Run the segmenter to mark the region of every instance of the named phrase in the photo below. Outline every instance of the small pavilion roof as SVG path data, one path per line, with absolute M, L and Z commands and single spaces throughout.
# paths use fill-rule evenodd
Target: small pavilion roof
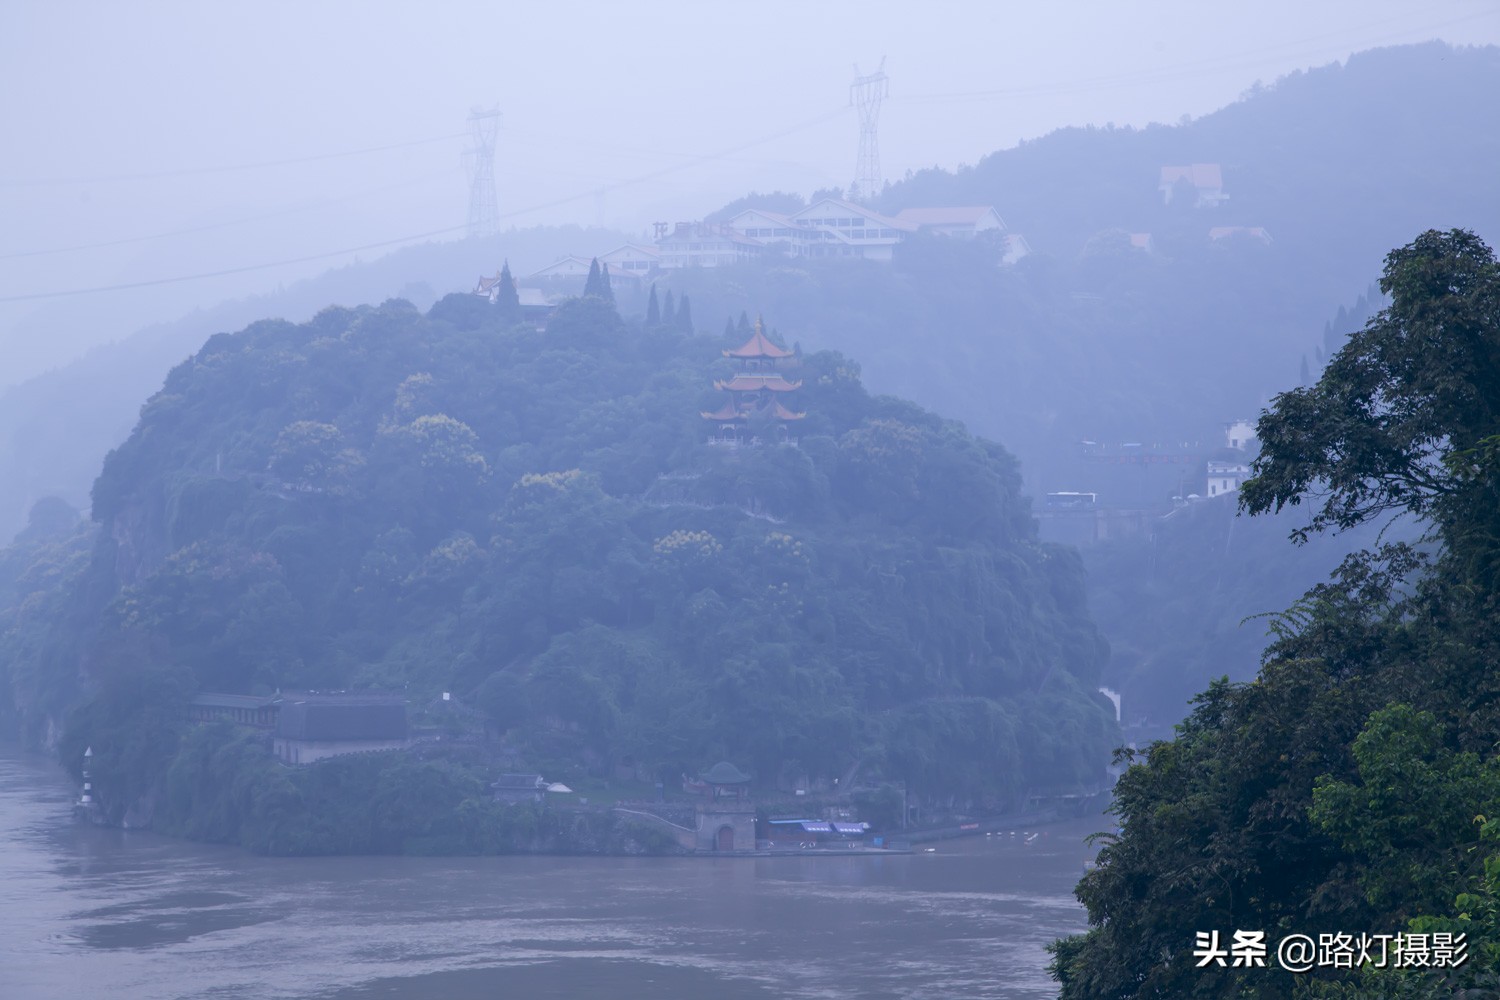
M 710 784 L 724 785 L 729 784 L 742 784 L 750 782 L 751 778 L 729 762 L 721 761 L 700 775 L 701 779 Z

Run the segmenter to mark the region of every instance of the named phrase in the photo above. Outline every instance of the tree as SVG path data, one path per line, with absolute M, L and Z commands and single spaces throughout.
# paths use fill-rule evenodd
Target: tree
M 596 257 L 591 262 L 590 269 L 583 292 L 583 297 L 594 297 L 613 305 L 614 299 L 608 275 L 607 264 L 601 265 Z
M 515 322 L 520 319 L 521 313 L 518 293 L 506 259 L 503 263 L 497 291 L 496 305 L 507 322 Z
M 1380 288 L 1392 301 L 1333 356 L 1316 384 L 1281 394 L 1259 424 L 1262 451 L 1240 501 L 1252 515 L 1312 501 L 1322 504 L 1295 540 L 1325 528 L 1345 529 L 1388 512 L 1425 517 L 1444 547 L 1430 573 L 1411 546 L 1395 545 L 1349 557 L 1333 583 L 1318 586 L 1272 622 L 1273 641 L 1255 683 L 1213 686 L 1175 739 L 1156 743 L 1119 778 L 1112 809 L 1121 824 L 1076 892 L 1089 909 L 1090 931 L 1052 946 L 1063 999 L 1244 995 L 1355 1000 L 1494 994 L 1463 991 L 1496 972 L 1475 961 L 1441 992 L 1434 970 L 1319 971 L 1297 986 L 1231 969 L 1199 969 L 1191 958 L 1185 928 L 1240 927 L 1285 928 L 1313 935 L 1358 925 L 1454 930 L 1486 910 L 1489 860 L 1480 856 L 1474 813 L 1494 813 L 1500 790 L 1492 749 L 1500 739 L 1497 574 L 1496 468 L 1500 463 L 1500 273 L 1491 250 L 1468 232 L 1428 232 L 1388 256 Z
M 615 301 L 607 263 L 600 264 L 600 272 L 597 293 L 598 297 L 613 306 Z
M 675 302 L 673 292 L 669 289 L 666 294 L 660 317 L 661 324 L 669 328 L 675 328 L 676 310 Z
M 679 331 L 691 335 L 694 331 L 689 298 L 685 293 L 678 304 L 675 322 L 676 327 Z
M 1429 232 L 1387 256 L 1380 288 L 1392 301 L 1332 357 L 1316 384 L 1280 394 L 1257 426 L 1263 448 L 1241 493 L 1241 509 L 1253 514 L 1295 506 L 1311 496 L 1322 500 L 1309 525 L 1293 533 L 1296 540 L 1327 528 L 1345 529 L 1393 510 L 1431 518 L 1450 548 L 1476 544 L 1486 547 L 1485 564 L 1493 567 L 1497 511 L 1496 457 L 1500 450 L 1500 272 L 1492 250 L 1470 232 Z
M 657 295 L 655 283 L 651 285 L 645 320 L 646 327 L 653 327 L 660 324 L 661 320 L 661 313 Z

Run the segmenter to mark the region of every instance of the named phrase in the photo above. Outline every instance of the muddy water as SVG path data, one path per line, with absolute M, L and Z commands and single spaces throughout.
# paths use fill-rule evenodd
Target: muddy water
M 0 997 L 30 1000 L 197 998 L 380 1000 L 609 997 L 614 998 L 1042 998 L 1057 992 L 1045 973 L 1045 942 L 1083 927 L 1083 913 L 1070 894 L 1088 852 L 1082 837 L 1105 824 L 1102 819 L 938 844 L 935 853 L 880 857 L 737 859 L 500 858 L 466 859 L 390 858 L 264 859 L 231 849 L 77 825 L 68 816 L 72 789 L 58 769 L 44 762 L 0 750 Z

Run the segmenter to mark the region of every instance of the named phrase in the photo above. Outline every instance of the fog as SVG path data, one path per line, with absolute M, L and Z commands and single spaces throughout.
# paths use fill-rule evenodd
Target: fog
M 810 191 L 849 184 L 855 169 L 858 123 L 847 99 L 852 76 L 883 64 L 891 80 L 879 131 L 882 174 L 889 180 L 934 164 L 950 170 L 1065 125 L 1171 122 L 1222 107 L 1255 83 L 1373 46 L 1440 38 L 1459 44 L 1500 41 L 1500 14 L 1484 3 L 1343 2 L 1311 6 L 1283 2 L 1216 5 L 1210 18 L 1199 3 L 1085 4 L 1080 10 L 969 3 L 760 4 L 708 8 L 701 4 L 589 5 L 562 16 L 546 5 L 447 4 L 418 10 L 407 5 L 261 3 L 253 5 L 38 3 L 8 5 L 0 17 L 0 118 L 8 149 L 0 183 L 0 387 L 17 383 L 152 322 L 281 286 L 415 241 L 461 239 L 467 215 L 466 118 L 472 107 L 497 107 L 502 115 L 494 170 L 502 228 L 580 223 L 641 235 L 653 221 L 696 218 L 751 190 Z

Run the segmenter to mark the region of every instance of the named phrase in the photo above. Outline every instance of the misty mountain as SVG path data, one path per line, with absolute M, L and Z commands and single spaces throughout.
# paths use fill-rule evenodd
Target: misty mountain
M 620 767 L 668 779 L 717 759 L 743 760 L 767 784 L 834 778 L 855 768 L 911 783 L 914 794 L 1014 807 L 1032 793 L 1098 788 L 1116 731 L 1111 706 L 1096 692 L 1106 647 L 1087 617 L 1081 563 L 1071 550 L 1039 542 L 1012 455 L 911 404 L 865 392 L 855 363 L 828 351 L 792 359 L 798 443 L 732 448 L 704 444 L 704 413 L 723 404 L 713 384 L 739 370 L 718 340 L 625 324 L 597 297 L 566 302 L 544 332 L 508 325 L 501 309 L 468 295 L 448 296 L 424 316 L 407 303 L 323 311 L 303 325 L 271 320 L 213 338 L 149 400 L 131 437 L 110 455 L 93 489 L 93 526 L 67 536 L 67 518 L 48 504 L 5 560 L 3 665 L 18 724 L 33 742 L 62 727 L 66 744 L 92 745 L 113 816 L 159 787 L 187 730 L 185 703 L 194 693 L 347 688 L 404 691 L 415 707 L 454 692 L 483 724 L 566 775 L 611 775 Z M 220 806 L 200 801 L 182 815 L 221 814 Z M 229 782 L 209 782 L 203 796 L 227 795 Z M 259 824 L 301 821 L 246 811 Z
M 883 212 L 921 205 L 990 204 L 1041 253 L 1073 257 L 1102 229 L 1154 233 L 1157 246 L 1170 253 L 1177 241 L 1200 242 L 1209 227 L 1265 227 L 1279 258 L 1319 287 L 1328 311 L 1368 283 L 1385 252 L 1429 228 L 1465 227 L 1492 234 L 1500 229 L 1500 196 L 1492 168 L 1500 157 L 1500 108 L 1481 96 L 1494 93 L 1500 77 L 1500 48 L 1455 48 L 1436 42 L 1372 50 L 1251 89 L 1241 100 L 1194 121 L 1139 129 L 1069 128 L 994 154 L 958 171 L 924 170 L 886 188 L 877 205 Z M 1197 163 L 1219 164 L 1226 200 L 1212 208 L 1166 213 L 1158 187 L 1161 167 Z

